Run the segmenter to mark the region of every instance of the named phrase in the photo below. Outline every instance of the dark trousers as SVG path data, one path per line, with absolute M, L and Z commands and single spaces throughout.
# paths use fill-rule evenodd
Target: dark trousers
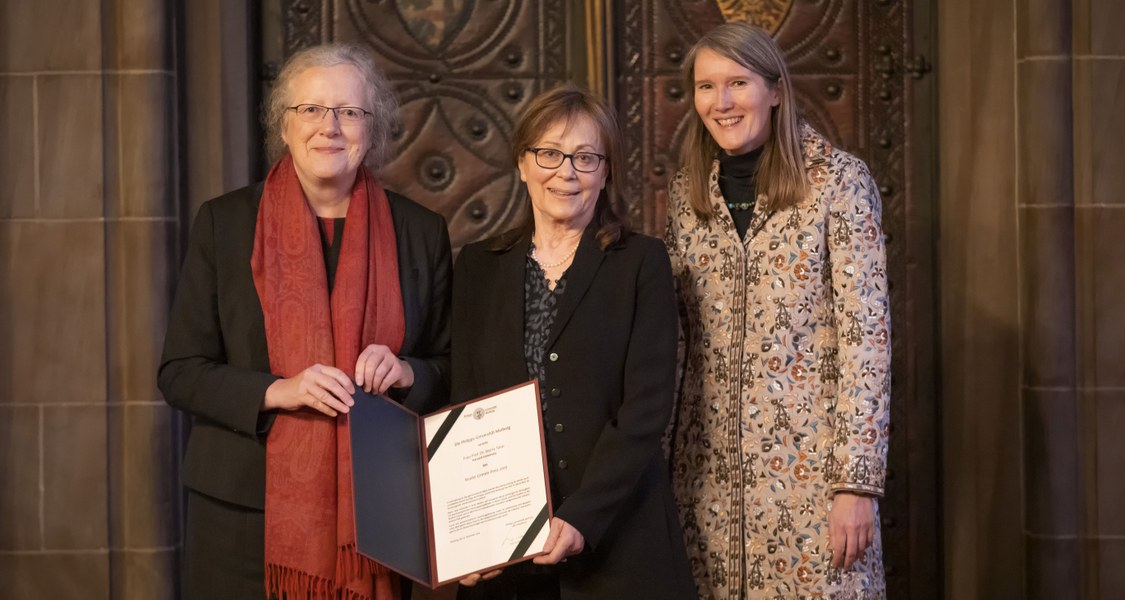
M 190 490 L 187 495 L 187 515 L 182 574 L 183 600 L 209 600 L 218 599 L 243 600 L 262 600 L 266 597 L 264 579 L 264 512 L 219 500 Z

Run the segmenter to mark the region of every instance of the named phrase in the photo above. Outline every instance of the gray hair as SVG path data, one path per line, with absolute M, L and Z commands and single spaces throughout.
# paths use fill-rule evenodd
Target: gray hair
M 386 163 L 393 128 L 396 122 L 398 105 L 392 86 L 376 63 L 369 49 L 365 46 L 357 43 L 348 42 L 319 45 L 301 50 L 289 58 L 282 68 L 265 102 L 263 120 L 266 133 L 266 151 L 271 164 L 285 154 L 288 150 L 281 136 L 292 97 L 291 85 L 294 79 L 309 68 L 350 65 L 358 69 L 364 79 L 368 106 L 360 107 L 372 111 L 373 116 L 368 122 L 368 136 L 371 144 L 366 153 L 363 163 L 373 172 L 378 172 Z

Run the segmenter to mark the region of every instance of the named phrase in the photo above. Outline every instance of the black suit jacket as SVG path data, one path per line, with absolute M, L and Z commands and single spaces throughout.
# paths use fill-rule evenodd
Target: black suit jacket
M 695 598 L 695 593 L 660 442 L 671 416 L 676 358 L 677 315 L 670 264 L 662 242 L 635 234 L 603 252 L 590 228 L 585 234 L 572 263 L 546 350 L 546 376 L 542 384 L 548 396 L 545 425 L 556 516 L 571 524 L 584 536 L 587 550 L 557 567 L 565 598 Z M 525 236 L 507 251 L 492 251 L 488 241 L 464 247 L 458 259 L 454 279 L 453 355 L 453 396 L 457 403 L 529 380 L 524 353 L 524 291 L 526 258 L 531 239 Z
M 278 378 L 271 374 L 261 306 L 252 277 L 250 262 L 262 185 L 255 188 L 243 188 L 203 204 L 196 218 L 170 316 L 157 385 L 170 405 L 192 416 L 192 428 L 183 467 L 183 484 L 201 493 L 239 505 L 261 509 L 264 505 L 265 443 L 273 413 L 260 411 L 267 387 Z M 400 356 L 411 363 L 415 377 L 414 386 L 399 399 L 416 412 L 428 412 L 447 403 L 450 343 L 448 321 L 450 301 L 451 255 L 446 224 L 440 216 L 398 194 L 388 191 L 396 238 L 406 331 Z

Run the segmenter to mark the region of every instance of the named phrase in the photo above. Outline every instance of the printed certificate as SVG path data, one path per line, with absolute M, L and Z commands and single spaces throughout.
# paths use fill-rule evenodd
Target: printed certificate
M 538 385 L 533 381 L 420 418 L 391 400 L 357 391 L 355 405 L 350 412 L 358 552 L 431 587 L 540 555 L 548 534 L 551 509 Z

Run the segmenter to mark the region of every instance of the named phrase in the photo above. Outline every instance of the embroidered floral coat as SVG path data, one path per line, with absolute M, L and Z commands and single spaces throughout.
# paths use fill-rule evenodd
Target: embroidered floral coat
M 848 571 L 832 568 L 827 517 L 834 491 L 852 491 L 881 496 L 883 492 L 889 416 L 889 313 L 880 199 L 864 162 L 831 146 L 808 126 L 803 128 L 803 146 L 811 192 L 805 200 L 792 208 L 767 213 L 760 200 L 744 241 L 739 237 L 718 187 L 718 160 L 713 163 L 709 186 L 714 217 L 700 221 L 689 205 L 686 177 L 680 172 L 671 184 L 666 242 L 680 289 L 686 360 L 671 441 L 674 487 L 700 597 L 721 600 L 799 598 L 844 600 L 885 598 L 880 537 Z

